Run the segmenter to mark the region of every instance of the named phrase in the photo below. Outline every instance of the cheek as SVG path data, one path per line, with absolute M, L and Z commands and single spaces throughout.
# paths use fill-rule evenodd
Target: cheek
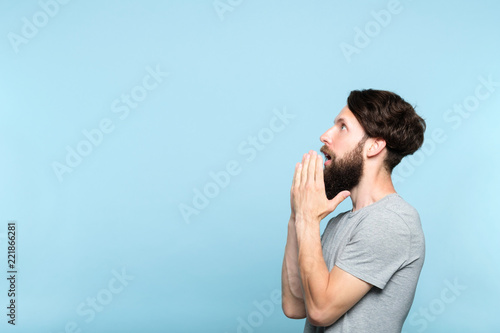
M 341 158 L 343 157 L 345 153 L 345 149 L 344 149 L 338 145 L 336 146 L 334 146 L 333 149 L 332 153 L 333 153 L 332 159 L 335 158 Z

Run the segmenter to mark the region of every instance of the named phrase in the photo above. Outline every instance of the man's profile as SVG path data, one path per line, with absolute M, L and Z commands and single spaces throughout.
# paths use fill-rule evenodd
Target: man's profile
M 333 126 L 320 137 L 322 143 L 321 152 L 325 155 L 326 161 L 314 151 L 304 154 L 302 161 L 296 164 L 291 191 L 291 212 L 282 270 L 282 308 L 287 317 L 297 319 L 306 318 L 304 332 L 400 333 L 413 301 L 418 280 L 424 262 L 425 242 L 419 216 L 416 210 L 395 191 L 391 177 L 392 170 L 406 156 L 412 154 L 422 146 L 426 124 L 413 107 L 396 94 L 388 91 L 367 89 L 352 91 L 347 100 L 347 104 L 335 118 Z M 324 231 L 320 237 L 320 221 L 333 211 L 347 196 L 351 197 L 353 208 L 330 219 Z

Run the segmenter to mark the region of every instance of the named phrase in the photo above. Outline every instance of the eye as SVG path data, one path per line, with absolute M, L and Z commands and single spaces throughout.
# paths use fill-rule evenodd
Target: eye
M 347 129 L 345 124 L 341 124 L 341 130 L 343 130 Z

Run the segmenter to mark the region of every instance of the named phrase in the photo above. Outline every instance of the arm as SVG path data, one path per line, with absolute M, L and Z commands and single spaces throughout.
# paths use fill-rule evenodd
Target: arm
M 287 242 L 285 248 L 285 252 L 282 269 L 282 308 L 285 315 L 290 318 L 295 319 L 301 319 L 306 317 L 305 303 L 304 303 L 302 286 L 300 278 L 298 259 L 298 250 L 297 237 L 295 229 L 295 219 L 292 214 L 288 224 L 288 229 Z
M 373 286 L 340 269 L 336 266 L 329 272 L 323 257 L 319 233 L 319 221 L 307 221 L 303 219 L 297 219 L 297 233 L 299 248 L 299 263 L 303 286 L 308 319 L 314 326 L 328 326 L 334 323 L 346 312 L 360 300 L 370 289 Z
M 308 320 L 315 326 L 330 326 L 363 297 L 372 286 L 335 266 L 329 273 L 323 256 L 320 238 L 320 221 L 329 214 L 346 198 L 351 194 L 347 191 L 340 192 L 335 198 L 328 200 L 325 193 L 323 174 L 323 158 L 313 153 L 305 154 L 302 163 L 297 164 L 292 187 L 293 198 L 293 208 L 296 213 L 296 230 L 299 254 L 298 258 L 300 275 L 302 279 L 303 292 Z

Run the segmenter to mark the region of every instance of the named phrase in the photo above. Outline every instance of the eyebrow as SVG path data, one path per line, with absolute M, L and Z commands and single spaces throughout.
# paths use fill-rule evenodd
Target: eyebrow
M 336 119 L 335 118 L 334 123 L 341 122 L 348 123 L 348 121 L 346 121 L 346 119 L 342 117 Z

